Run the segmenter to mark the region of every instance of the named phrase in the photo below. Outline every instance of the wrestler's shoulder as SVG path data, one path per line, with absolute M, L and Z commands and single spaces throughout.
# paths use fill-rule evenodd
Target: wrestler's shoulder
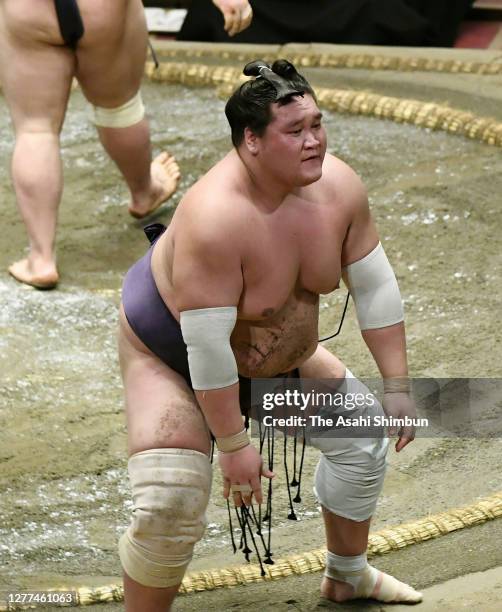
M 362 181 L 361 179 L 354 169 L 341 159 L 329 153 L 326 153 L 323 163 L 323 180 L 332 185 L 341 183 L 344 185 L 349 187 L 362 185 Z
M 192 187 L 188 190 L 179 206 L 182 211 L 185 218 L 197 223 L 205 224 L 217 219 L 221 223 L 226 223 L 230 224 L 241 218 L 240 211 L 246 200 L 239 190 L 217 184 L 212 184 L 208 182 L 200 182 Z
M 331 154 L 327 153 L 323 162 L 322 187 L 325 193 L 338 208 L 342 206 L 354 211 L 359 208 L 367 206 L 367 192 L 364 183 L 354 169 L 345 162 Z
M 177 215 L 177 232 L 181 230 L 201 239 L 205 237 L 209 240 L 223 238 L 228 239 L 229 235 L 233 235 L 245 224 L 245 214 L 243 214 L 247 204 L 243 195 L 222 178 L 209 177 L 206 175 L 189 189 L 178 206 Z

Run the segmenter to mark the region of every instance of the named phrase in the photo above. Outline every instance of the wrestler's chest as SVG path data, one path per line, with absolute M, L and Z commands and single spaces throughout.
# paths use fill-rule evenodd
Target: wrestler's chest
M 262 316 L 265 311 L 270 315 L 279 312 L 293 293 L 303 292 L 317 295 L 330 293 L 339 286 L 341 275 L 341 240 L 323 231 L 299 233 L 295 235 L 285 231 L 281 234 L 271 238 L 262 236 L 256 243 L 253 256 L 245 259 L 243 268 L 244 286 L 240 308 L 250 316 Z

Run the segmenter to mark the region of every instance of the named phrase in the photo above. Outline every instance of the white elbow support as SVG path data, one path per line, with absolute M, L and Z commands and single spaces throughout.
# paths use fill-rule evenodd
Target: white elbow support
M 209 499 L 211 483 L 211 463 L 205 454 L 187 449 L 161 448 L 144 451 L 130 456 L 128 466 L 134 504 L 132 523 L 119 541 L 119 553 L 122 565 L 127 575 L 140 584 L 150 587 L 168 587 L 180 584 L 192 556 L 195 543 L 201 539 L 206 526 L 205 513 Z
M 237 319 L 237 307 L 215 307 L 184 311 L 180 313 L 180 324 L 184 341 L 187 346 L 189 367 L 192 385 L 195 390 L 207 390 L 223 388 L 238 382 L 238 372 L 235 357 L 230 344 L 230 337 Z
M 380 242 L 375 249 L 362 259 L 351 264 L 346 267 L 349 289 L 355 304 L 360 330 L 386 327 L 404 320 L 404 315 L 401 297 L 395 275 Z
M 145 108 L 142 101 L 141 93 L 139 90 L 136 95 L 130 100 L 121 106 L 114 108 L 106 108 L 94 106 L 94 122 L 97 126 L 113 128 L 124 128 L 134 125 L 143 119 L 145 115 Z

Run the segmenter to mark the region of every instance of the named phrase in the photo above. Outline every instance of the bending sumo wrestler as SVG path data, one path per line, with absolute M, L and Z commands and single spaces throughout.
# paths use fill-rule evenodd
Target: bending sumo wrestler
M 306 378 L 339 378 L 349 385 L 351 375 L 342 362 L 318 344 L 319 295 L 334 291 L 343 275 L 353 297 L 363 336 L 385 381 L 384 408 L 394 417 L 414 411 L 409 389 L 402 304 L 396 279 L 378 238 L 361 181 L 345 163 L 326 152 L 326 134 L 312 88 L 288 61 L 279 60 L 271 67 L 259 61 L 246 65 L 245 74 L 257 76 L 236 90 L 225 106 L 234 148 L 187 192 L 167 229 L 160 225 L 147 227 L 152 247 L 129 271 L 124 282 L 119 335 L 120 360 L 125 389 L 130 458 L 128 464 L 134 503 L 132 523 L 118 544 L 123 570 L 127 612 L 169 610 L 192 556 L 194 544 L 202 537 L 211 482 L 210 432 L 216 440 L 226 499 L 231 495 L 236 506 L 262 501 L 261 477 L 273 478 L 243 428 L 241 383 L 246 378 L 268 378 L 298 370 Z M 315 478 L 315 489 L 323 509 L 328 551 L 321 595 L 338 602 L 356 598 L 372 598 L 387 602 L 418 603 L 423 596 L 411 587 L 369 565 L 366 556 L 369 526 L 384 479 L 387 437 L 369 439 L 317 439 L 321 455 Z M 414 437 L 413 428 L 401 429 L 395 450 L 401 451 Z

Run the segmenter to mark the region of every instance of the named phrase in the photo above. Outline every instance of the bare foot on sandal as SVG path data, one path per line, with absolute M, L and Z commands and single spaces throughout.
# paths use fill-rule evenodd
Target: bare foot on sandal
M 177 163 L 174 157 L 163 151 L 152 161 L 151 168 L 151 192 L 144 198 L 136 198 L 129 207 L 128 211 L 135 218 L 140 219 L 152 214 L 160 205 L 171 197 L 176 191 L 181 174 Z
M 8 272 L 19 282 L 32 286 L 38 289 L 52 289 L 56 287 L 59 280 L 59 276 L 55 264 L 47 263 L 32 263 L 29 258 L 25 258 L 14 263 L 8 268 Z

